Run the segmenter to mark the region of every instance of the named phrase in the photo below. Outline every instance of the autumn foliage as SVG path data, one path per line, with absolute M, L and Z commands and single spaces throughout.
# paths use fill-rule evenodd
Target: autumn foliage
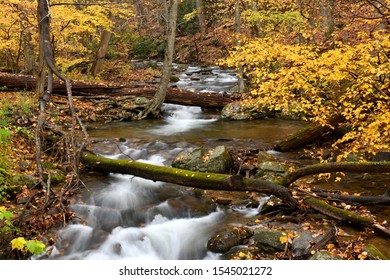
M 339 115 L 344 116 L 349 130 L 341 139 L 334 142 L 333 147 L 338 153 L 338 160 L 350 153 L 372 153 L 389 150 L 390 112 L 389 92 L 390 74 L 390 37 L 387 31 L 390 2 L 386 0 L 383 5 L 387 13 L 380 14 L 376 7 L 364 1 L 339 1 L 332 6 L 327 7 L 328 13 L 311 10 L 301 2 L 302 6 L 292 5 L 290 1 L 281 1 L 277 4 L 273 1 L 261 1 L 269 9 L 251 13 L 256 15 L 249 18 L 254 25 L 257 19 L 258 26 L 264 26 L 261 38 L 248 35 L 240 37 L 244 45 L 230 52 L 230 56 L 222 63 L 228 66 L 238 68 L 243 65 L 244 74 L 250 82 L 251 96 L 244 101 L 246 107 L 256 107 L 260 110 L 274 110 L 288 116 L 296 116 L 325 125 L 329 125 L 328 121 L 332 116 Z M 288 22 L 292 25 L 290 34 L 286 29 Z M 320 24 L 314 25 L 313 19 L 321 19 Z M 337 12 L 347 16 L 343 19 L 337 17 Z M 364 17 L 358 14 L 364 10 Z M 325 1 L 330 5 L 332 1 Z

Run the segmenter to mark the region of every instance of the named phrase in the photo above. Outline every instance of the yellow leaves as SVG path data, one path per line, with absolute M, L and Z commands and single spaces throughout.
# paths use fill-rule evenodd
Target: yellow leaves
M 347 124 L 351 129 L 340 139 L 334 143 L 333 148 L 343 148 L 347 152 L 342 156 L 354 152 L 367 152 L 372 153 L 390 149 L 390 74 L 390 61 L 387 56 L 390 51 L 390 35 L 375 34 L 361 43 L 353 46 L 339 42 L 335 42 L 335 47 L 325 52 L 319 52 L 314 46 L 298 45 L 291 45 L 267 38 L 249 40 L 236 52 L 232 52 L 227 59 L 229 66 L 237 67 L 243 64 L 246 76 L 250 77 L 252 100 L 243 102 L 244 106 L 251 107 L 265 108 L 277 111 L 288 116 L 298 116 L 327 125 L 327 120 L 336 114 L 341 114 L 346 118 Z
M 26 241 L 23 237 L 19 237 L 14 239 L 11 241 L 12 250 L 16 249 L 22 251 L 24 248 L 27 242 Z
M 279 239 L 279 240 L 281 244 L 285 244 L 287 243 L 291 244 L 293 240 L 297 235 L 296 233 L 290 232 L 288 233 L 283 233 L 283 234 Z
M 22 237 L 16 237 L 18 238 L 14 238 L 11 242 L 11 246 L 12 250 L 18 250 L 25 253 L 27 252 L 31 253 L 35 255 L 38 255 L 44 251 L 46 247 L 42 242 L 35 240 L 26 240 Z

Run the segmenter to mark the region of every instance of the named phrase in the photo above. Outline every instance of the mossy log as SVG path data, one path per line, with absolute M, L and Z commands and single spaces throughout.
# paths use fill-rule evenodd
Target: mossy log
M 309 175 L 324 173 L 337 172 L 342 172 L 365 173 L 390 173 L 390 162 L 385 161 L 383 162 L 340 162 L 322 163 L 310 165 L 299 169 L 286 175 L 283 180 L 282 185 L 287 187 L 288 186 L 295 181 L 300 178 Z
M 280 142 L 274 146 L 274 150 L 284 152 L 293 150 L 304 147 L 306 145 L 312 143 L 317 140 L 325 134 L 333 130 L 334 128 L 346 119 L 342 116 L 336 115 L 329 120 L 328 125 L 313 123 L 306 126 L 299 131 L 293 134 Z
M 362 216 L 343 209 L 338 208 L 331 205 L 321 200 L 311 197 L 306 199 L 305 198 L 305 202 L 311 206 L 311 208 L 315 209 L 323 214 L 333 218 L 337 220 L 347 221 L 353 224 L 364 225 L 372 225 L 374 222 L 371 218 Z
M 81 162 L 94 171 L 106 173 L 114 173 L 129 174 L 156 181 L 161 181 L 195 188 L 212 190 L 235 191 L 252 191 L 276 196 L 295 209 L 298 205 L 297 201 L 292 197 L 288 189 L 280 185 L 271 182 L 246 178 L 239 175 L 234 175 L 198 172 L 164 166 L 159 166 L 131 160 L 123 160 L 111 159 L 96 155 L 90 152 L 84 151 L 81 155 Z

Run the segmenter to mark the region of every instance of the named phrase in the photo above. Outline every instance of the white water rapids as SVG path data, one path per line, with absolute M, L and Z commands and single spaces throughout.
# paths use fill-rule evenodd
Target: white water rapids
M 102 187 L 93 190 L 88 198 L 72 205 L 76 217 L 72 224 L 59 231 L 57 241 L 53 247 L 50 258 L 57 259 L 201 259 L 215 259 L 219 257 L 207 251 L 206 245 L 208 240 L 215 231 L 216 226 L 223 220 L 224 213 L 216 208 L 201 215 L 194 215 L 187 208 L 182 211 L 170 206 L 167 199 L 180 198 L 183 192 L 161 182 L 155 182 L 127 175 L 115 174 L 109 174 L 108 182 L 102 183 Z M 148 133 L 155 135 L 157 139 L 161 136 L 168 135 L 176 135 L 190 130 L 203 128 L 218 119 L 214 117 L 204 117 L 200 108 L 171 105 L 165 105 L 164 109 L 170 113 L 160 126 L 148 129 Z M 131 146 L 131 139 L 121 144 L 120 153 L 104 155 L 111 158 L 130 158 L 154 164 L 162 165 L 172 159 L 183 148 L 177 147 L 167 151 L 167 144 L 158 140 L 141 146 Z M 199 75 L 200 67 L 189 67 L 187 72 L 180 75 L 181 79 L 178 86 L 186 84 L 190 89 L 207 90 L 207 85 L 215 86 L 220 82 L 228 81 L 230 88 L 236 79 L 234 74 L 213 69 L 218 72 L 211 77 Z M 200 78 L 194 80 L 190 79 L 196 72 Z
M 207 241 L 226 225 L 245 223 L 245 219 L 255 216 L 259 212 L 259 208 L 246 208 L 246 202 L 242 200 L 242 205 L 220 208 L 191 189 L 176 185 L 148 180 L 128 175 L 117 174 L 101 175 L 94 174 L 82 179 L 87 187 L 80 198 L 70 205 L 75 214 L 72 224 L 65 227 L 58 232 L 55 244 L 48 250 L 50 259 L 104 259 L 108 260 L 127 259 L 173 260 L 180 259 L 218 259 L 224 257 L 207 251 Z M 90 131 L 90 136 L 95 140 L 94 147 L 95 152 L 109 158 L 138 160 L 158 165 L 170 166 L 172 161 L 181 151 L 201 146 L 214 147 L 221 145 L 236 149 L 242 148 L 248 149 L 271 143 L 297 129 L 299 125 L 293 122 L 279 122 L 263 120 L 248 122 L 232 122 L 221 120 L 218 113 L 203 112 L 200 108 L 165 104 L 164 109 L 167 114 L 162 120 L 145 120 L 134 122 L 125 122 L 111 123 Z M 224 92 L 238 81 L 233 73 L 213 68 L 204 71 L 198 67 L 191 67 L 179 75 L 181 81 L 177 86 L 202 91 Z M 260 208 L 263 202 L 259 196 Z

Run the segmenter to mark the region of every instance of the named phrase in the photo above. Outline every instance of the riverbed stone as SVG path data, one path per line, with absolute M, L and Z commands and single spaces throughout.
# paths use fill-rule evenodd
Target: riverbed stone
M 303 255 L 307 253 L 312 244 L 314 244 L 321 240 L 324 236 L 324 234 L 313 234 L 312 232 L 308 231 L 304 231 L 300 233 L 298 237 L 293 240 L 292 245 L 292 253 L 293 257 L 298 257 Z
M 271 114 L 256 107 L 250 108 L 249 109 L 242 106 L 243 105 L 239 102 L 231 102 L 224 107 L 221 112 L 221 119 L 240 120 L 241 120 L 261 119 L 271 115 Z
M 172 163 L 172 167 L 189 170 L 202 172 L 217 173 L 227 173 L 231 168 L 233 163 L 233 159 L 226 146 L 222 145 L 213 149 L 199 148 L 192 150 L 185 150 L 179 153 L 173 161 Z
M 257 156 L 257 160 L 258 164 L 268 162 L 275 162 L 277 161 L 275 157 L 269 153 L 265 151 L 260 151 Z
M 342 257 L 332 255 L 329 253 L 325 251 L 319 251 L 317 252 L 308 259 L 311 260 L 340 260 L 341 258 Z
M 278 230 L 263 228 L 256 228 L 254 231 L 253 239 L 256 243 L 256 247 L 260 249 L 265 252 L 269 252 L 284 251 L 285 247 L 285 244 L 280 243 L 280 239 L 284 234 L 285 236 L 286 232 Z
M 234 247 L 240 245 L 253 235 L 253 230 L 244 226 L 239 227 L 234 227 L 228 228 L 220 232 L 214 236 L 208 241 L 207 246 L 208 250 L 217 253 L 223 253 L 227 252 Z

